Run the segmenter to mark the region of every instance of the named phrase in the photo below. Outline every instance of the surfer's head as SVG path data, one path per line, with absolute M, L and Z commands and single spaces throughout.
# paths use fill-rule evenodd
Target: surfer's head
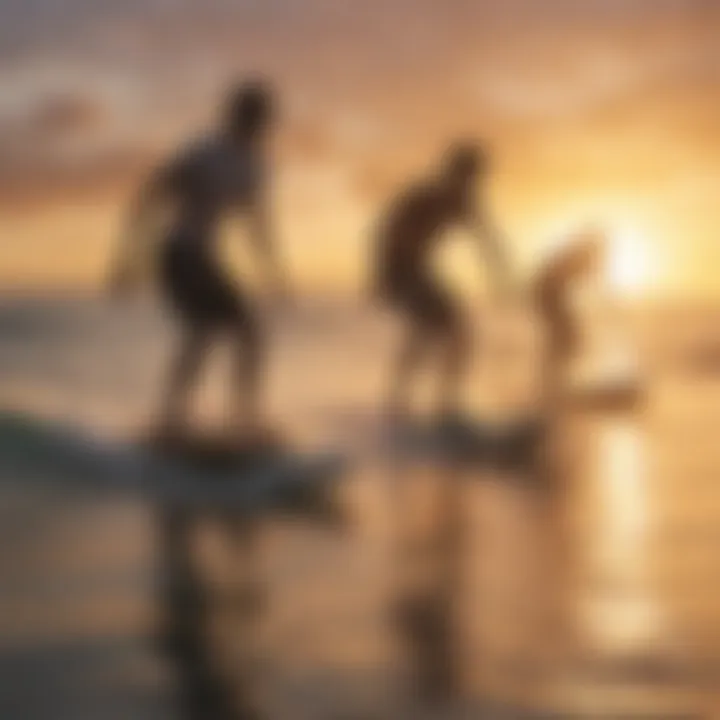
M 442 159 L 439 175 L 440 186 L 444 201 L 452 214 L 458 216 L 466 216 L 474 203 L 475 188 L 478 182 L 485 174 L 487 170 L 487 159 L 486 152 L 480 144 L 469 142 L 458 142 L 449 147 Z
M 274 93 L 269 83 L 263 80 L 249 80 L 236 86 L 229 92 L 225 113 L 225 124 L 227 129 L 232 135 L 246 137 L 254 137 L 262 134 L 271 126 L 275 116 L 275 102 Z
M 442 163 L 442 174 L 451 185 L 465 185 L 486 173 L 488 166 L 488 157 L 485 148 L 477 142 L 458 142 L 449 147 L 444 155 Z
M 571 238 L 564 251 L 564 262 L 569 274 L 578 277 L 587 276 L 598 272 L 602 264 L 605 253 L 606 241 L 606 235 L 602 230 L 596 227 L 588 227 L 579 232 Z
M 573 234 L 554 250 L 544 264 L 540 275 L 547 285 L 548 281 L 557 291 L 569 285 L 595 275 L 600 272 L 606 255 L 606 236 L 602 230 L 595 228 L 587 228 Z

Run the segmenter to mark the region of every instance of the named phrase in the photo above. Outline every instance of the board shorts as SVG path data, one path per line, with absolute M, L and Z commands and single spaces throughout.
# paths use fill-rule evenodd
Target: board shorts
M 251 304 L 234 281 L 222 269 L 212 250 L 211 244 L 200 238 L 189 238 L 186 233 L 177 231 L 170 234 L 163 246 L 159 260 L 159 277 L 161 292 L 172 310 L 184 324 L 203 329 L 237 326 L 249 323 L 255 319 Z
M 378 285 L 379 296 L 394 309 L 409 317 L 410 321 L 426 329 L 435 332 L 443 332 L 457 328 L 462 321 L 461 312 L 449 291 L 428 273 L 410 274 L 387 277 Z

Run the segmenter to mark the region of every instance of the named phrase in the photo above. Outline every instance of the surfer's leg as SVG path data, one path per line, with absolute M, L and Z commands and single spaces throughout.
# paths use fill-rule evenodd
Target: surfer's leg
M 174 435 L 183 429 L 186 421 L 190 393 L 199 373 L 209 344 L 211 332 L 214 328 L 214 308 L 209 301 L 208 288 L 212 288 L 215 280 L 213 263 L 208 256 L 204 239 L 183 228 L 178 228 L 169 236 L 161 254 L 158 268 L 160 288 L 168 306 L 173 311 L 181 331 L 179 344 L 169 366 L 160 410 L 159 429 L 161 434 Z
M 470 333 L 465 318 L 447 294 L 438 289 L 435 301 L 436 328 L 441 340 L 441 361 L 438 406 L 438 412 L 443 416 L 451 417 L 457 414 L 460 403 L 460 391 L 471 360 L 471 350 Z
M 409 326 L 401 348 L 396 358 L 386 403 L 387 412 L 390 417 L 402 417 L 408 413 L 409 400 L 412 384 L 427 346 L 427 340 L 426 333 L 422 327 L 413 321 Z
M 404 333 L 399 350 L 393 362 L 385 406 L 388 417 L 400 419 L 408 414 L 411 396 L 415 378 L 422 362 L 430 349 L 433 341 L 433 331 L 427 317 L 425 297 L 427 281 L 421 276 L 405 273 L 400 276 L 385 278 L 381 295 L 383 299 L 394 311 L 398 312 L 405 325 Z
M 189 278 L 185 316 L 191 318 L 197 326 L 230 337 L 233 345 L 233 368 L 231 388 L 228 394 L 230 398 L 232 424 L 242 430 L 253 427 L 257 421 L 260 390 L 260 377 L 263 361 L 261 329 L 254 307 L 233 278 L 225 272 L 215 256 L 206 253 L 196 255 L 192 272 L 187 273 Z M 187 365 L 191 366 L 193 362 L 193 349 L 187 349 Z M 195 352 L 202 354 L 201 347 L 194 347 Z M 182 376 L 182 368 L 177 374 L 180 382 Z
M 194 327 L 185 330 L 179 347 L 174 357 L 170 367 L 163 399 L 159 425 L 162 433 L 174 433 L 181 429 L 186 421 L 189 397 L 199 373 L 209 345 L 209 333 L 206 328 Z
M 543 374 L 543 405 L 545 413 L 553 413 L 558 410 L 563 401 L 563 391 L 570 362 L 577 351 L 578 341 L 578 333 L 567 307 L 559 303 L 555 305 L 546 305 L 540 308 L 546 339 Z
M 470 364 L 470 343 L 469 334 L 465 322 L 458 314 L 448 326 L 445 333 L 443 366 L 440 384 L 439 411 L 444 415 L 455 415 L 460 404 L 460 390 Z
M 232 423 L 241 431 L 257 428 L 260 424 L 262 383 L 265 360 L 265 343 L 260 322 L 254 310 L 247 301 L 238 302 L 238 310 L 233 329 L 235 348 L 233 410 Z

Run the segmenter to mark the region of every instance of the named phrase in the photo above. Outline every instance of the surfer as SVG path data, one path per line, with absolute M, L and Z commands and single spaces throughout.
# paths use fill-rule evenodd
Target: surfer
M 580 347 L 578 323 L 572 308 L 572 291 L 580 283 L 587 280 L 598 272 L 604 256 L 604 237 L 600 231 L 589 230 L 579 234 L 561 248 L 540 268 L 531 284 L 531 298 L 542 326 L 545 343 L 543 382 L 546 409 L 551 411 L 562 396 L 571 360 L 578 354 Z
M 263 330 L 253 300 L 225 271 L 215 249 L 221 222 L 230 214 L 241 213 L 248 221 L 250 239 L 264 262 L 268 276 L 277 294 L 285 296 L 287 284 L 276 254 L 268 200 L 267 143 L 275 117 L 273 92 L 264 82 L 250 81 L 230 91 L 219 126 L 211 134 L 184 148 L 152 175 L 140 191 L 131 213 L 129 227 L 111 275 L 112 290 L 125 293 L 137 280 L 143 227 L 159 209 L 171 209 L 171 221 L 160 248 L 155 274 L 162 294 L 180 322 L 181 342 L 169 372 L 159 423 L 162 436 L 174 437 L 184 426 L 189 395 L 214 339 L 221 335 L 229 336 L 235 347 L 233 418 L 236 431 L 252 435 L 259 427 L 261 379 L 264 362 Z
M 452 418 L 457 412 L 459 387 L 469 363 L 471 351 L 468 325 L 459 304 L 448 289 L 435 277 L 430 266 L 431 255 L 446 231 L 456 225 L 463 225 L 471 231 L 485 252 L 497 279 L 504 285 L 509 281 L 509 273 L 500 233 L 491 222 L 484 203 L 476 201 L 488 174 L 488 160 L 483 149 L 474 144 L 457 144 L 447 151 L 437 172 L 432 177 L 412 185 L 395 199 L 382 219 L 378 231 L 373 262 L 373 284 L 375 293 L 383 303 L 398 312 L 405 320 L 407 333 L 395 363 L 387 405 L 391 417 L 401 417 L 406 414 L 411 382 L 422 360 L 434 349 L 441 353 L 441 377 L 438 408 L 441 418 Z

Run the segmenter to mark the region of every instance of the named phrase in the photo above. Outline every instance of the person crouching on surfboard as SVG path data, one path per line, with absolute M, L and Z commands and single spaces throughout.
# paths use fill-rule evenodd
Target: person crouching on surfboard
M 544 403 L 546 411 L 553 412 L 561 400 L 564 392 L 570 363 L 580 350 L 580 344 L 578 321 L 573 312 L 571 298 L 573 288 L 597 274 L 604 261 L 606 253 L 606 242 L 603 233 L 590 228 L 574 237 L 543 264 L 531 282 L 531 297 L 542 326 L 545 338 L 545 347 L 543 377 Z
M 120 255 L 111 275 L 111 290 L 125 292 L 136 280 L 142 226 L 160 206 L 172 209 L 172 221 L 161 245 L 156 270 L 161 291 L 179 320 L 182 332 L 181 344 L 170 370 L 159 423 L 160 436 L 175 436 L 183 429 L 189 394 L 213 339 L 222 334 L 230 337 L 236 346 L 235 383 L 233 416 L 237 431 L 251 434 L 259 429 L 259 407 L 264 348 L 262 328 L 252 301 L 225 272 L 215 251 L 221 223 L 229 214 L 242 213 L 249 222 L 249 235 L 263 259 L 275 290 L 284 295 L 287 287 L 275 254 L 268 202 L 267 140 L 274 120 L 274 99 L 270 88 L 261 82 L 248 82 L 230 92 L 220 125 L 212 134 L 186 147 L 154 173 L 142 189 L 132 211 L 129 231 L 123 242 Z
M 406 415 L 411 380 L 421 360 L 431 351 L 440 351 L 442 367 L 438 408 L 441 418 L 451 420 L 457 416 L 460 384 L 468 367 L 471 353 L 469 329 L 462 310 L 453 296 L 435 277 L 430 266 L 430 256 L 442 238 L 443 232 L 456 225 L 468 227 L 484 249 L 497 277 L 504 285 L 509 279 L 508 267 L 499 234 L 491 223 L 483 204 L 477 202 L 477 196 L 488 173 L 488 163 L 484 151 L 477 144 L 456 144 L 448 150 L 436 175 L 409 187 L 393 202 L 381 221 L 375 247 L 374 268 L 374 290 L 383 303 L 400 313 L 407 322 L 407 335 L 396 361 L 387 406 L 392 419 Z

